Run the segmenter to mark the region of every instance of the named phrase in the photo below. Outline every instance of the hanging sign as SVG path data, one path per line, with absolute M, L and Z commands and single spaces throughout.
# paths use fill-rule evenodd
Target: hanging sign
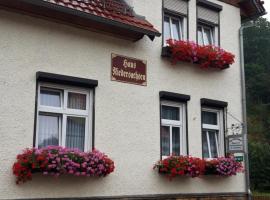
M 112 63 L 111 70 L 111 79 L 112 81 L 116 81 L 145 86 L 147 85 L 147 61 L 123 56 L 115 54 L 112 54 L 111 63 Z
M 244 152 L 244 144 L 243 135 L 231 135 L 227 137 L 228 153 L 240 153 Z

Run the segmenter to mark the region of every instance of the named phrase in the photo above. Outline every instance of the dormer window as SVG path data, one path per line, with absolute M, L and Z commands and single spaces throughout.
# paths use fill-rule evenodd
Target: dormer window
M 187 40 L 187 16 L 188 2 L 184 0 L 164 0 L 163 16 L 163 46 L 166 46 L 166 42 L 168 39 L 181 40 Z

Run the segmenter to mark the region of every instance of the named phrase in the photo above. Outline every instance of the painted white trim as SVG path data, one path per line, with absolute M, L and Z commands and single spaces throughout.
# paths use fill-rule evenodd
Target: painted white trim
M 208 152 L 209 158 L 212 158 L 212 155 L 210 141 L 209 133 L 210 132 L 206 131 L 207 138 Z
M 215 46 L 219 46 L 219 26 L 215 26 L 214 29 L 214 34 L 213 32 L 214 36 L 214 42 Z
M 66 134 L 67 120 L 67 115 L 65 114 L 63 114 L 62 119 L 63 117 L 62 121 L 63 119 L 62 125 L 63 129 L 62 127 L 62 141 L 61 145 L 65 147 L 66 145 Z
M 183 17 L 182 22 L 182 26 L 183 36 L 183 40 L 187 41 L 188 39 L 187 33 L 188 31 L 187 32 L 188 26 L 187 17 Z

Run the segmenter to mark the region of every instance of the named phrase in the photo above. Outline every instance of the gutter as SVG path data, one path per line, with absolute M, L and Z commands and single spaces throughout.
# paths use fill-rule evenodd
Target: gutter
M 247 122 L 247 117 L 246 98 L 246 92 L 245 73 L 244 53 L 243 34 L 244 29 L 249 28 L 254 26 L 254 25 L 253 21 L 251 24 L 242 24 L 239 31 L 240 43 L 240 57 L 241 77 L 241 84 L 242 104 L 242 108 L 243 128 L 244 146 L 244 150 L 245 170 L 245 175 L 246 187 L 246 191 L 248 195 L 248 200 L 252 200 L 252 193 L 250 187 L 250 176 L 249 162 L 248 145 L 248 141 Z

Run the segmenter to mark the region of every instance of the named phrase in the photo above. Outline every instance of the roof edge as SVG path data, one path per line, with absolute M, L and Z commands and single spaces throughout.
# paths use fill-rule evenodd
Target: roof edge
M 0 0 L 0 8 L 5 8 L 12 11 L 20 11 L 25 14 L 33 15 L 39 17 L 43 17 L 47 19 L 51 19 L 55 20 L 57 16 L 50 16 L 49 14 L 45 14 L 45 15 L 32 8 L 44 9 L 51 10 L 49 11 L 61 13 L 66 15 L 84 20 L 88 20 L 90 24 L 92 22 L 99 24 L 103 24 L 103 26 L 109 26 L 108 30 L 113 27 L 124 30 L 126 32 L 132 32 L 137 36 L 130 40 L 136 41 L 140 39 L 146 34 L 152 41 L 156 37 L 160 37 L 161 33 L 157 30 L 153 28 L 153 30 L 145 29 L 137 26 L 124 23 L 114 20 L 99 16 L 94 15 L 90 13 L 86 13 L 82 11 L 62 6 L 48 2 L 44 1 L 30 0 L 14 0 L 11 2 L 8 0 Z M 76 24 L 77 20 L 70 22 L 70 18 L 69 16 L 69 20 L 65 20 L 63 17 L 57 21 L 67 22 L 69 24 L 73 24 L 76 26 L 84 27 L 83 26 L 82 24 Z M 92 27 L 85 27 L 87 29 Z M 103 32 L 105 31 L 100 31 Z M 117 34 L 112 34 L 115 35 Z
M 218 0 L 220 1 L 237 7 L 240 8 L 241 12 L 242 20 L 245 21 L 252 20 L 257 18 L 266 14 L 266 11 L 263 4 L 264 4 L 264 2 L 260 0 Z

